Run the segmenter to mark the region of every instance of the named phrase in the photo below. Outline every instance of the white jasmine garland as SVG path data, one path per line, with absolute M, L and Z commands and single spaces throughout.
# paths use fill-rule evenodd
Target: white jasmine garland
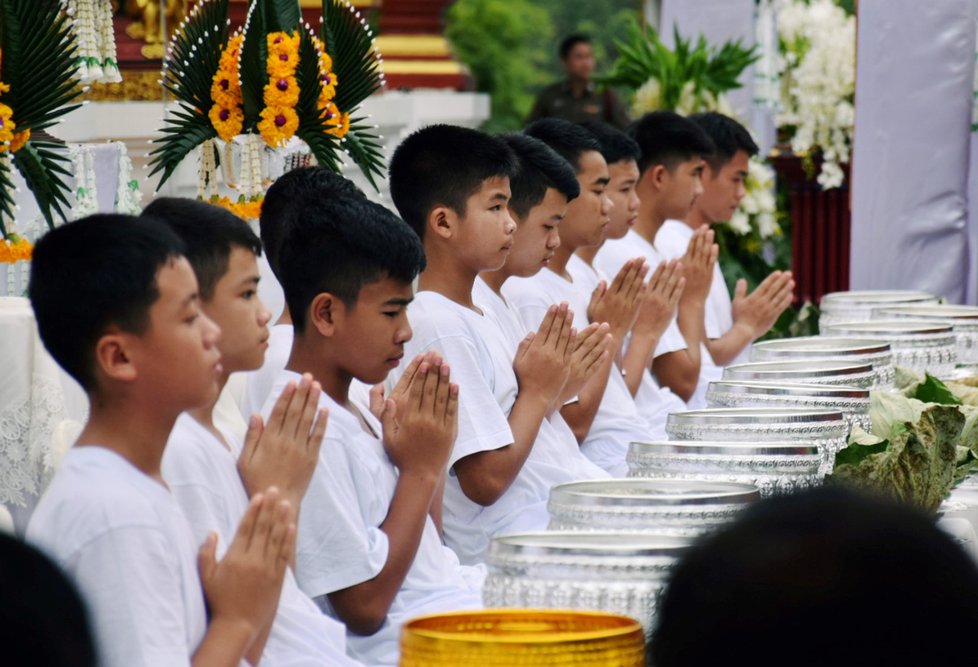
M 748 165 L 748 172 L 744 185 L 746 191 L 738 209 L 726 224 L 740 235 L 756 234 L 760 240 L 765 241 L 780 235 L 782 231 L 777 221 L 776 199 L 774 194 L 775 174 L 768 165 L 755 156 L 750 159 Z
M 75 177 L 75 204 L 71 209 L 68 216 L 70 220 L 76 220 L 98 212 L 98 207 L 96 183 L 96 177 L 94 169 L 94 160 L 90 148 L 81 144 L 69 144 L 69 157 L 72 163 Z
M 66 12 L 71 17 L 76 38 L 76 56 L 78 64 L 78 78 L 83 83 L 99 82 L 104 83 L 113 83 L 122 81 L 118 67 L 112 17 L 111 0 L 66 0 Z
M 116 212 L 133 215 L 138 215 L 141 211 L 140 203 L 142 196 L 137 180 L 132 177 L 133 166 L 124 142 L 113 142 L 118 146 L 119 152 L 118 176 L 115 203 Z

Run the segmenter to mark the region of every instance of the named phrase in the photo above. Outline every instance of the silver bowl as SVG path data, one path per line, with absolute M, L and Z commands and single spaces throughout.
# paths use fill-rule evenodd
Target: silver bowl
M 829 359 L 801 359 L 797 360 L 759 362 L 751 362 L 726 366 L 722 376 L 722 380 L 740 381 L 751 380 L 755 381 L 776 382 L 812 383 L 870 388 L 874 385 L 876 378 L 873 368 L 870 364 L 848 361 L 841 361 Z
M 781 383 L 758 381 L 742 381 L 722 380 L 712 382 L 707 386 L 706 399 L 709 407 L 737 407 L 816 408 L 840 410 L 850 427 L 858 425 L 867 432 L 871 429 L 870 408 L 870 389 L 810 383 Z
M 872 365 L 875 377 L 873 387 L 888 390 L 893 388 L 895 377 L 892 352 L 889 343 L 884 340 L 863 339 L 838 336 L 808 336 L 802 337 L 771 340 L 755 343 L 751 346 L 750 361 L 782 361 L 806 359 L 833 360 Z
M 823 296 L 820 301 L 820 331 L 824 334 L 828 325 L 840 322 L 870 320 L 874 308 L 891 305 L 918 304 L 937 304 L 938 298 L 926 292 L 911 290 L 865 290 L 863 291 L 849 291 L 829 293 Z
M 676 479 L 614 479 L 576 482 L 557 485 L 551 489 L 548 506 L 551 517 L 550 530 L 608 530 L 676 535 L 698 535 L 730 520 L 747 504 L 760 498 L 759 491 L 750 484 Z
M 741 483 L 754 485 L 763 496 L 785 493 L 818 485 L 822 479 L 822 458 L 816 445 L 794 441 L 749 443 L 739 442 L 673 440 L 675 441 L 631 442 L 627 456 L 631 477 L 678 478 Z
M 623 614 L 641 621 L 648 635 L 652 627 L 659 595 L 675 562 L 689 547 L 692 538 L 606 532 L 548 532 L 508 534 L 493 538 L 487 553 L 487 575 L 483 588 L 483 601 L 487 607 L 581 609 Z
M 978 307 L 974 306 L 940 304 L 878 308 L 873 311 L 873 319 L 911 319 L 950 322 L 953 326 L 956 339 L 957 357 L 958 363 L 972 364 L 978 362 Z
M 921 373 L 928 372 L 939 377 L 945 377 L 953 373 L 957 358 L 957 341 L 953 327 L 949 322 L 943 321 L 908 319 L 881 319 L 858 322 L 842 322 L 828 326 L 826 331 L 831 334 L 887 340 L 890 344 L 893 352 L 895 365 L 905 367 Z
M 778 408 L 710 408 L 669 414 L 665 429 L 672 440 L 681 440 L 751 442 L 794 442 L 801 446 L 817 446 L 821 457 L 820 473 L 826 474 L 832 470 L 836 453 L 845 447 L 849 426 L 841 411 L 824 409 Z

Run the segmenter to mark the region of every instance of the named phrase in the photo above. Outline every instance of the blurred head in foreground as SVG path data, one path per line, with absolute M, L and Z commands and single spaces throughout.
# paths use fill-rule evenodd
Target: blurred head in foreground
M 650 663 L 658 667 L 748 664 L 757 667 L 780 665 L 887 666 L 974 664 L 976 653 L 968 638 L 978 625 L 978 570 L 968 554 L 926 516 L 909 507 L 835 486 L 769 499 L 752 507 L 728 528 L 703 540 L 679 563 L 661 601 L 649 651 Z

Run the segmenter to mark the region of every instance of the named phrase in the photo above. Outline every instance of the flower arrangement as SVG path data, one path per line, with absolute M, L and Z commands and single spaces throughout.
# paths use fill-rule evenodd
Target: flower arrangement
M 841 186 L 845 176 L 840 164 L 850 162 L 854 123 L 855 59 L 855 18 L 849 15 L 832 0 L 779 0 L 776 5 L 779 40 L 778 72 L 781 78 L 781 110 L 775 122 L 789 135 L 792 152 L 811 161 L 812 152 L 821 151 L 822 165 L 816 181 L 825 189 Z
M 79 106 L 71 103 L 79 93 L 75 78 L 78 67 L 75 41 L 69 17 L 63 12 L 60 0 L 0 0 L 0 96 L 0 234 L 3 256 L 24 259 L 28 242 L 15 233 L 12 225 L 16 208 L 11 169 L 17 168 L 31 191 L 48 226 L 53 227 L 55 214 L 64 221 L 69 205 L 67 195 L 69 187 L 63 178 L 71 175 L 65 165 L 70 163 L 68 157 L 58 151 L 59 147 L 39 133 L 55 124 L 59 118 Z
M 620 56 L 613 64 L 610 74 L 602 79 L 603 83 L 614 86 L 623 86 L 635 91 L 632 113 L 638 115 L 659 109 L 673 110 L 684 115 L 701 111 L 718 111 L 722 113 L 732 113 L 722 94 L 740 86 L 738 79 L 743 70 L 759 57 L 754 48 L 744 48 L 740 41 L 729 41 L 717 48 L 711 47 L 701 34 L 695 45 L 674 30 L 675 49 L 669 49 L 662 41 L 655 29 L 650 26 L 643 30 L 633 21 L 629 26 L 625 41 L 615 40 Z
M 264 150 L 281 150 L 296 139 L 305 143 L 317 163 L 339 172 L 341 149 L 347 153 L 376 188 L 375 176 L 383 174 L 383 156 L 377 138 L 362 118 L 351 118 L 363 100 L 382 85 L 383 79 L 371 32 L 355 9 L 343 0 L 323 0 L 321 28 L 316 34 L 308 24 L 302 24 L 298 0 L 252 0 L 243 30 L 232 36 L 228 34 L 228 0 L 201 0 L 174 35 L 165 64 L 163 86 L 175 96 L 180 107 L 166 123 L 151 155 L 152 174 L 161 173 L 161 186 L 191 151 L 217 138 L 241 145 L 241 181 L 235 211 L 257 212 L 264 186 L 261 174 Z M 216 191 L 217 153 L 204 149 L 209 158 L 202 158 L 199 196 L 222 202 Z
M 15 233 L 11 232 L 5 237 L 0 239 L 0 264 L 9 263 L 25 260 L 30 260 L 32 256 L 33 246 L 27 239 Z
M 73 22 L 73 30 L 76 37 L 77 51 L 78 79 L 83 83 L 99 82 L 104 83 L 117 83 L 122 81 L 117 60 L 115 40 L 112 19 L 112 0 L 67 0 L 66 12 Z

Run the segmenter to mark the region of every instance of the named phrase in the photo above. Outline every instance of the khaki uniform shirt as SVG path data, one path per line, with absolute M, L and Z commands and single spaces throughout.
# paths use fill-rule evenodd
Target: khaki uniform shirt
M 589 83 L 583 95 L 577 97 L 573 95 L 569 82 L 563 81 L 551 85 L 541 91 L 529 116 L 528 122 L 547 117 L 557 117 L 576 123 L 588 121 L 602 121 L 620 128 L 627 127 L 629 119 L 619 98 L 611 89 L 598 89 L 593 82 Z

